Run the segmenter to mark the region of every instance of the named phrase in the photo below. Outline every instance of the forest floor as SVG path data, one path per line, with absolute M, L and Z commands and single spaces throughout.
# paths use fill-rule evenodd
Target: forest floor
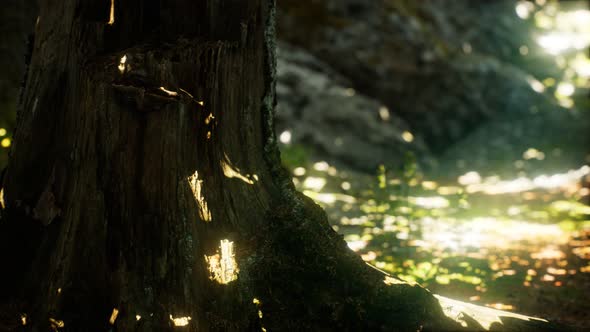
M 456 180 L 433 181 L 417 174 L 410 166 L 393 172 L 383 169 L 375 176 L 338 170 L 323 161 L 305 166 L 293 167 L 294 181 L 298 188 L 325 208 L 334 229 L 343 235 L 350 248 L 356 252 L 368 263 L 410 282 L 417 282 L 435 293 L 461 301 L 548 319 L 584 330 L 590 329 L 590 302 L 586 299 L 590 291 L 590 207 L 579 202 L 588 199 L 589 192 L 580 185 L 582 178 L 589 176 L 590 167 L 586 166 L 559 174 L 543 175 L 529 178 L 525 175 L 507 180 L 497 177 L 483 177 L 475 172 L 470 172 Z

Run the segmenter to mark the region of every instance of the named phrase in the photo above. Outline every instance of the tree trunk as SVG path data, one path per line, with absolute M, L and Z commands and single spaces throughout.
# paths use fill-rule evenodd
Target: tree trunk
M 28 330 L 95 331 L 166 331 L 182 325 L 188 331 L 284 330 L 289 331 L 455 330 L 459 327 L 446 318 L 435 297 L 418 286 L 407 285 L 365 265 L 330 227 L 323 210 L 294 190 L 289 175 L 282 169 L 272 124 L 274 101 L 274 0 L 161 1 L 47 0 L 41 3 L 32 58 L 17 121 L 17 130 L 3 184 L 4 207 L 1 220 L 2 251 L 9 281 L 1 285 L 2 302 L 11 304 L 16 320 Z

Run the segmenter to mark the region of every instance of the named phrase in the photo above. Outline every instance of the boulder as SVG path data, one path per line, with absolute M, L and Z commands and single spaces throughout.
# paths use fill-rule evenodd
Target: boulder
M 421 136 L 432 150 L 438 152 L 468 136 L 478 126 L 505 113 L 519 113 L 534 105 L 546 103 L 547 98 L 533 90 L 531 85 L 541 73 L 532 75 L 518 68 L 514 63 L 526 62 L 518 51 L 524 40 L 530 40 L 531 23 L 516 16 L 513 1 L 445 1 L 427 0 L 423 1 L 301 0 L 284 0 L 279 3 L 279 37 L 306 49 L 352 81 L 351 87 L 364 94 L 381 101 L 395 114 L 404 119 L 417 136 Z M 534 45 L 530 45 L 531 53 L 536 52 Z M 552 66 L 537 66 L 542 69 Z
M 287 144 L 302 144 L 321 154 L 322 159 L 351 168 L 370 172 L 374 172 L 380 164 L 396 167 L 402 164 L 406 151 L 412 151 L 426 160 L 428 152 L 421 138 L 412 134 L 410 129 L 405 121 L 388 110 L 383 104 L 352 89 L 350 81 L 337 73 L 324 63 L 302 50 L 285 44 L 280 44 L 278 51 L 278 71 L 277 94 L 278 102 L 276 124 L 277 135 Z

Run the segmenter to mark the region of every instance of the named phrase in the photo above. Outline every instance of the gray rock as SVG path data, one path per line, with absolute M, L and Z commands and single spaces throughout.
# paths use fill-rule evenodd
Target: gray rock
M 405 121 L 386 109 L 382 104 L 351 89 L 349 81 L 335 72 L 328 66 L 302 50 L 281 43 L 278 53 L 278 71 L 277 94 L 278 100 L 276 129 L 279 136 L 286 131 L 291 133 L 291 144 L 303 144 L 322 154 L 322 158 L 355 169 L 372 172 L 381 164 L 396 167 L 400 166 L 407 151 L 412 151 L 426 159 L 428 154 L 421 137 L 414 137 L 410 143 L 403 139 L 404 132 L 411 132 Z
M 450 147 L 440 158 L 440 167 L 432 176 L 454 178 L 468 171 L 476 170 L 484 176 L 499 175 L 509 179 L 518 177 L 519 173 L 534 176 L 543 174 L 562 173 L 568 169 L 577 169 L 583 165 L 588 152 L 585 146 L 590 136 L 590 116 L 589 112 L 545 107 L 527 109 L 528 114 L 506 114 L 501 117 L 480 126 L 465 139 Z M 536 149 L 544 155 L 540 158 L 531 158 L 527 160 L 523 155 L 528 149 Z
M 528 63 L 518 51 L 521 44 L 531 36 L 531 24 L 518 18 L 515 13 L 513 1 L 444 1 L 430 0 L 418 1 L 304 0 L 294 1 L 279 2 L 279 37 L 304 48 L 353 81 L 354 88 L 366 95 L 381 101 L 397 115 L 404 119 L 413 130 L 422 137 L 433 151 L 439 151 L 466 137 L 478 126 L 505 113 L 518 112 L 531 106 L 548 102 L 546 98 L 532 90 L 526 73 L 512 64 Z M 552 68 L 535 63 L 538 68 Z M 536 54 L 533 45 L 529 45 L 531 52 Z

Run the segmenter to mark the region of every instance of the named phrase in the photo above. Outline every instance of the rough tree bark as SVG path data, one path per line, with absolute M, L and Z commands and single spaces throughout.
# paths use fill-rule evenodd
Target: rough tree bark
M 10 279 L 0 286 L 3 304 L 11 303 L 15 322 L 26 321 L 22 329 L 37 331 L 53 330 L 70 331 L 164 331 L 182 327 L 189 331 L 285 330 L 290 331 L 456 330 L 460 327 L 446 318 L 435 297 L 425 289 L 403 283 L 365 265 L 330 227 L 322 210 L 294 189 L 289 176 L 281 167 L 272 123 L 274 103 L 274 0 L 167 1 L 129 0 L 42 0 L 33 53 L 20 106 L 11 157 L 2 185 L 3 207 L 0 231 L 5 275 Z

